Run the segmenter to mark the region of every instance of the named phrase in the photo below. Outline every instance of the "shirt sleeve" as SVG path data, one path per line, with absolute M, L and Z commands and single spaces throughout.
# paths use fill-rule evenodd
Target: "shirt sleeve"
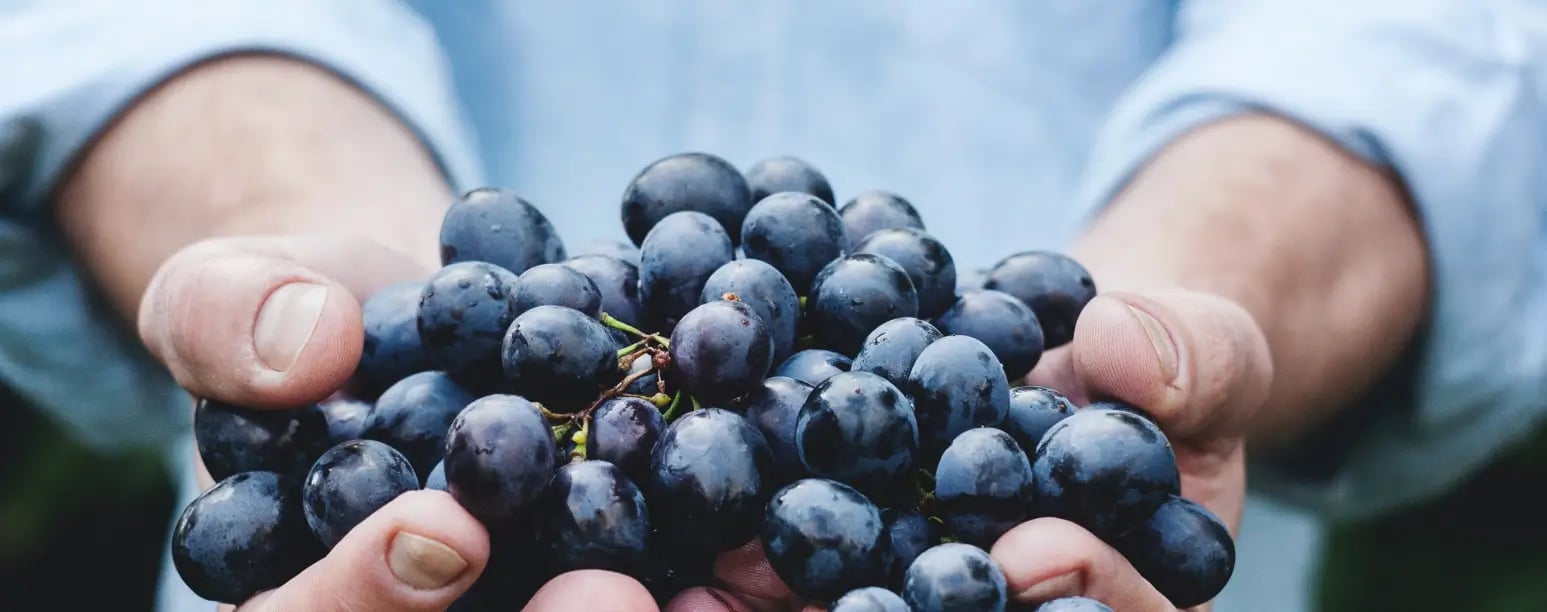
M 1120 100 L 1096 144 L 1082 198 L 1086 214 L 1108 202 L 1148 157 L 1177 136 L 1206 122 L 1249 111 L 1267 111 L 1298 121 L 1373 164 L 1392 169 L 1401 177 L 1419 211 L 1433 265 L 1432 313 L 1402 392 L 1387 395 L 1368 413 L 1370 422 L 1335 466 L 1313 477 L 1290 466 L 1254 466 L 1252 482 L 1265 491 L 1338 517 L 1367 516 L 1443 492 L 1507 447 L 1535 431 L 1547 410 L 1547 220 L 1547 6 L 1537 2 L 1486 0 L 1410 0 L 1402 3 L 1340 2 L 1333 0 L 1194 0 L 1181 7 L 1174 44 Z

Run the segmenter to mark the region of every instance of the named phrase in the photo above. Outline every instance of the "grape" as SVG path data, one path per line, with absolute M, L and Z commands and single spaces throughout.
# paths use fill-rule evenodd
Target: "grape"
M 512 193 L 501 189 L 485 187 L 470 191 L 453 202 L 444 215 L 440 237 L 442 265 L 475 261 L 488 262 L 518 275 L 534 265 L 559 262 L 566 258 L 566 251 L 556 231 L 547 218 L 533 205 Z
M 918 430 L 911 401 L 885 378 L 866 372 L 846 372 L 834 376 L 815 387 L 798 414 L 796 422 L 795 444 L 806 473 L 843 482 L 881 503 L 891 502 L 910 480 L 918 449 Z
M 571 253 L 571 259 L 587 256 L 605 256 L 615 258 L 631 264 L 637 268 L 640 262 L 640 255 L 639 248 L 631 242 L 606 239 L 596 239 L 585 243 Z
M 645 311 L 639 291 L 639 277 L 637 265 L 616 257 L 601 255 L 584 255 L 569 259 L 563 264 L 587 276 L 594 283 L 600 294 L 600 310 L 627 324 L 637 326 L 646 324 Z
M 1004 533 L 1030 517 L 1034 493 L 1032 469 L 1026 455 L 1014 439 L 1002 431 L 991 428 L 974 428 L 960 434 L 943 453 L 935 473 L 935 496 L 948 533 L 959 541 L 988 549 Z
M 671 423 L 652 453 L 651 476 L 647 497 L 657 524 L 674 547 L 705 553 L 718 553 L 744 544 L 757 533 L 764 507 L 771 493 L 772 453 L 762 435 L 739 415 L 720 408 L 703 408 L 684 415 Z
M 914 317 L 901 317 L 887 322 L 878 327 L 867 336 L 858 354 L 853 361 L 851 369 L 855 371 L 867 371 L 880 375 L 900 388 L 906 386 L 909 374 L 918 355 L 931 343 L 944 336 L 939 330 L 929 323 Z
M 512 293 L 517 315 L 541 305 L 562 306 L 577 310 L 593 317 L 598 317 L 602 308 L 602 296 L 598 287 L 588 276 L 564 264 L 542 264 L 532 267 L 520 275 L 512 285 Z
M 1002 367 L 990 349 L 980 341 L 967 336 L 947 336 L 933 342 L 920 353 L 909 375 L 907 392 L 914 400 L 921 438 L 921 467 L 932 470 L 935 461 L 955 437 L 967 430 L 978 426 L 997 427 L 1002 424 L 1009 410 L 1009 387 Z
M 309 529 L 293 482 L 274 472 L 255 471 L 236 474 L 222 480 L 196 497 L 185 509 L 173 527 L 171 546 L 173 564 L 183 581 L 201 598 L 228 604 L 238 604 L 258 593 L 284 584 L 322 556 L 324 551 Z
M 649 473 L 650 453 L 666 427 L 665 421 L 656 406 L 645 400 L 635 397 L 615 397 L 605 401 L 593 411 L 586 441 L 586 457 L 592 460 L 602 460 L 614 465 L 636 482 L 645 482 Z
M 1043 251 L 1032 251 L 1014 254 L 998 262 L 989 272 L 983 285 L 985 289 L 1002 291 L 1014 297 L 1032 309 L 1040 323 L 1047 348 L 1062 346 L 1071 340 L 1076 321 L 1084 306 L 1096 296 L 1097 290 L 1089 272 L 1075 260 L 1061 254 Z
M 473 402 L 457 416 L 447 435 L 445 450 L 445 470 L 449 493 L 471 514 L 486 524 L 500 523 L 520 516 L 540 495 L 554 474 L 555 453 L 552 433 L 536 406 L 523 397 L 511 395 L 490 395 Z
M 246 408 L 202 397 L 196 404 L 193 421 L 193 430 L 199 455 L 211 477 L 218 481 L 238 473 L 258 470 L 278 472 L 287 476 L 300 477 L 319 456 L 328 449 L 330 443 L 328 419 L 316 405 L 310 405 L 286 410 Z
M 640 284 L 642 299 L 652 320 L 666 330 L 670 329 L 678 319 L 699 304 L 702 291 L 708 279 L 719 267 L 733 260 L 732 247 L 729 236 L 710 216 L 695 212 L 679 212 L 668 216 L 655 225 L 644 239 L 641 249 Z
M 938 316 L 934 322 L 943 333 L 950 335 L 964 335 L 976 338 L 988 345 L 1003 364 L 1007 378 L 1018 381 L 1032 370 L 1039 360 L 1043 350 L 1042 330 L 1032 310 L 1007 294 L 990 290 L 981 290 L 964 294 L 947 310 Z
M 354 398 L 339 396 L 324 401 L 317 405 L 327 421 L 329 444 L 336 444 L 361 438 L 365 421 L 372 408 L 371 404 Z
M 768 263 L 754 259 L 743 259 L 726 263 L 709 276 L 701 293 L 700 302 L 706 303 L 723 299 L 726 294 L 735 294 L 737 300 L 752 307 L 768 328 L 773 345 L 773 361 L 777 364 L 793 354 L 801 310 L 799 298 L 788 280 Z
M 880 587 L 864 587 L 850 591 L 834 602 L 828 612 L 909 612 L 907 605 L 899 595 Z
M 474 395 L 441 372 L 422 372 L 403 379 L 383 393 L 367 417 L 361 434 L 362 438 L 384 442 L 404 455 L 413 467 L 416 474 L 425 475 L 443 458 L 447 431 L 459 412 L 475 399 Z
M 1055 390 L 1039 386 L 1022 386 L 1010 389 L 1010 405 L 1008 416 L 1003 425 L 1003 429 L 1013 437 L 1023 450 L 1033 453 L 1048 429 L 1058 422 L 1074 413 L 1076 409 L 1067 397 Z
M 1084 408 L 1091 409 L 1104 409 L 1121 411 L 1136 415 L 1152 422 L 1155 421 L 1154 417 L 1146 411 L 1127 403 L 1114 401 L 1098 401 L 1088 405 Z
M 632 481 L 612 463 L 598 460 L 586 460 L 559 468 L 540 500 L 538 519 L 540 523 L 538 538 L 549 563 L 547 569 L 553 573 L 584 569 L 601 569 L 636 575 L 643 569 L 650 530 L 650 518 L 644 497 Z
M 1045 602 L 1038 606 L 1034 612 L 1113 612 L 1112 608 L 1094 599 L 1078 596 L 1059 598 Z
M 882 513 L 886 526 L 887 545 L 891 555 L 887 577 L 888 585 L 899 589 L 903 586 L 907 569 L 922 552 L 940 543 L 940 530 L 934 522 L 916 511 L 891 509 Z
M 793 483 L 777 491 L 768 504 L 761 537 L 769 564 L 792 592 L 805 598 L 826 602 L 834 600 L 850 590 L 879 582 L 884 576 L 887 558 L 880 512 L 873 503 L 857 490 L 839 482 L 817 478 L 808 478 Z
M 644 168 L 629 184 L 623 196 L 622 217 L 626 232 L 634 244 L 642 246 L 648 233 L 664 219 L 677 212 L 692 211 L 713 218 L 723 229 L 732 243 L 739 243 L 739 234 L 743 220 L 754 203 L 746 180 L 736 168 L 720 157 L 703 153 L 682 153 L 661 159 Z
M 958 295 L 982 289 L 988 274 L 988 270 L 979 268 L 976 268 L 959 272 L 957 280 L 956 291 Z
M 1005 577 L 996 562 L 980 548 L 962 543 L 945 543 L 933 547 L 920 554 L 908 568 L 903 589 L 904 601 L 914 610 L 928 610 L 934 612 L 987 612 L 1004 611 L 1008 602 Z
M 1115 542 L 1115 546 L 1153 586 L 1179 608 L 1189 608 L 1210 601 L 1221 592 L 1233 573 L 1235 562 L 1235 546 L 1228 530 L 1220 519 L 1202 505 L 1172 494 L 1148 520 Z
M 446 482 L 444 460 L 437 463 L 426 479 L 423 488 L 434 490 L 447 491 L 448 487 Z
M 388 445 L 371 440 L 352 440 L 335 446 L 321 456 L 306 476 L 301 497 L 306 520 L 312 532 L 325 547 L 332 548 L 351 530 L 371 514 L 403 493 L 420 488 L 420 480 L 406 458 Z
M 776 375 L 795 379 L 812 386 L 816 385 L 839 373 L 851 371 L 852 359 L 844 355 L 824 349 L 806 349 L 795 353 L 778 366 Z
M 838 210 L 845 229 L 846 243 L 850 248 L 856 246 L 875 231 L 893 228 L 907 228 L 926 229 L 917 211 L 911 203 L 896 194 L 880 190 L 873 190 L 859 193 Z
M 421 340 L 418 325 L 419 299 L 425 282 L 400 282 L 386 287 L 371 295 L 361 306 L 362 323 L 364 334 L 363 348 L 353 378 L 353 391 L 364 398 L 373 399 L 393 383 L 411 374 L 436 369 Z
M 512 390 L 534 401 L 541 402 L 552 412 L 569 413 L 586 408 L 602 389 L 616 383 L 622 375 L 617 356 L 617 348 L 606 327 L 595 319 L 573 309 L 559 306 L 539 306 L 520 314 L 509 328 L 502 351 L 504 372 Z
M 768 372 L 771 362 L 772 346 L 767 327 L 749 306 L 741 302 L 715 301 L 698 306 L 681 319 L 672 334 L 670 341 L 671 371 L 686 392 L 699 401 L 712 404 L 723 404 L 754 389 Z
M 789 377 L 775 376 L 763 380 L 760 386 L 738 400 L 734 406 L 751 423 L 759 430 L 771 448 L 777 477 L 770 480 L 782 486 L 805 475 L 805 470 L 800 461 L 795 442 L 796 422 L 799 412 L 813 389 L 811 385 Z
M 748 258 L 768 262 L 785 276 L 798 293 L 805 295 L 817 273 L 826 265 L 843 254 L 843 224 L 832 206 L 813 196 L 801 193 L 785 192 L 774 194 L 757 203 L 746 216 L 741 229 L 743 250 Z
M 939 240 L 920 229 L 912 228 L 893 228 L 874 231 L 852 250 L 856 253 L 870 253 L 884 256 L 894 261 L 906 271 L 917 293 L 919 317 L 930 318 L 942 313 L 955 302 L 957 275 L 954 259 L 949 251 Z
M 417 319 L 418 329 L 426 350 L 438 368 L 469 388 L 480 392 L 496 389 L 500 384 L 500 340 L 518 313 L 512 289 L 517 277 L 505 269 L 483 262 L 463 262 L 449 265 L 436 272 L 422 290 Z
M 625 378 L 649 369 L 649 372 L 637 378 L 625 389 L 624 393 L 646 397 L 651 397 L 659 393 L 670 395 L 674 393 L 677 386 L 671 380 L 667 380 L 663 392 L 660 387 L 660 372 L 652 369 L 654 365 L 654 358 L 652 354 L 645 352 L 634 357 L 626 374 Z
M 871 254 L 854 254 L 831 262 L 819 272 L 812 284 L 807 303 L 807 311 L 818 341 L 823 347 L 848 355 L 856 354 L 869 333 L 882 324 L 895 318 L 918 316 L 917 294 L 905 270 L 887 257 Z
M 1036 450 L 1033 463 L 1034 481 L 1039 505 L 1044 514 L 1066 519 L 1082 526 L 1100 538 L 1109 541 L 1144 523 L 1169 496 L 1180 494 L 1179 475 L 1173 451 L 1165 436 L 1151 421 L 1134 414 L 1117 410 L 1085 408 L 1058 422 L 1045 435 Z
M 761 160 L 746 171 L 746 179 L 749 185 L 752 201 L 756 203 L 773 194 L 783 192 L 797 192 L 812 195 L 833 207 L 835 203 L 833 191 L 826 177 L 812 165 L 801 159 L 789 156 L 783 156 Z

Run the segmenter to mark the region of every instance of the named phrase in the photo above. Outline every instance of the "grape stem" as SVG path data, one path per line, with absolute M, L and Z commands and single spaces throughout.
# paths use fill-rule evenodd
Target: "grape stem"
M 649 340 L 640 340 L 632 344 L 617 351 L 617 355 L 622 359 L 626 359 L 631 357 L 635 357 L 637 353 Z
M 572 435 L 571 439 L 575 444 L 570 453 L 570 461 L 585 460 L 587 456 L 586 446 L 589 434 L 589 429 L 590 419 L 588 414 L 581 422 L 580 428 Z
M 558 442 L 563 440 L 570 435 L 572 428 L 572 423 L 565 423 L 551 427 L 555 441 Z
M 678 410 L 681 405 L 681 400 L 684 394 L 680 389 L 675 395 L 663 416 L 665 421 L 670 422 L 676 418 Z
M 670 343 L 668 339 L 658 334 L 647 333 L 612 316 L 605 312 L 600 313 L 600 321 L 607 326 L 641 338 L 645 341 L 653 342 L 665 348 L 669 348 Z
M 568 422 L 573 421 L 573 415 L 556 413 L 549 410 L 541 403 L 533 402 L 533 405 L 537 407 L 542 415 L 549 421 L 563 421 Z

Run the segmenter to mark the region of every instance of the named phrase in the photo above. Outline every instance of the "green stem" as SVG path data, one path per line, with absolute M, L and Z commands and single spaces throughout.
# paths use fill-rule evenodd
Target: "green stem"
M 570 454 L 571 460 L 585 460 L 587 456 L 586 446 L 588 442 L 590 418 L 587 417 L 582 420 L 581 428 L 572 435 L 571 439 L 574 443 L 574 447 Z
M 672 396 L 662 393 L 658 393 L 646 399 L 647 399 L 658 408 L 664 408 L 670 405 L 673 400 Z
M 605 312 L 600 313 L 600 321 L 607 326 L 645 339 L 651 335 L 644 332 L 616 318 Z
M 641 340 L 618 350 L 617 354 L 619 358 L 627 357 L 645 345 L 648 340 Z
M 543 404 L 534 402 L 534 404 L 545 418 L 551 421 L 573 421 L 573 415 L 555 413 L 548 410 Z
M 678 410 L 682 403 L 681 400 L 684 394 L 680 389 L 675 395 L 663 416 L 665 421 L 670 422 L 676 418 Z
M 573 427 L 570 423 L 563 424 L 551 427 L 554 436 L 555 442 L 560 442 L 569 437 L 572 431 Z

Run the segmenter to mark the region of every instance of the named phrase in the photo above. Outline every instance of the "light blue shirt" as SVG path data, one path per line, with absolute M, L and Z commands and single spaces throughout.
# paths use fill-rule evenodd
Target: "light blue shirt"
M 1398 173 L 1419 209 L 1434 265 L 1434 303 L 1407 402 L 1379 408 L 1344 460 L 1316 478 L 1262 465 L 1251 474 L 1258 491 L 1303 509 L 1292 511 L 1254 496 L 1243 527 L 1240 568 L 1219 609 L 1290 610 L 1305 608 L 1305 572 L 1320 533 L 1305 511 L 1329 518 L 1365 516 L 1439 493 L 1534 428 L 1547 409 L 1547 149 L 1547 5 L 1523 0 L 1297 0 L 866 2 L 854 0 L 748 3 L 672 3 L 306 0 L 83 2 L 0 0 L 0 121 L 17 119 L 39 128 L 0 157 L 0 193 L 11 193 L 0 238 L 0 378 L 102 447 L 172 440 L 186 432 L 187 401 L 88 291 L 47 224 L 48 195 L 90 138 L 138 94 L 191 62 L 242 49 L 285 52 L 331 68 L 378 97 L 417 131 L 459 190 L 490 183 L 511 188 L 541 206 L 571 246 L 623 236 L 617 210 L 624 185 L 645 163 L 674 152 L 701 149 L 744 167 L 764 157 L 794 153 L 824 170 L 841 200 L 869 187 L 893 190 L 912 200 L 963 268 L 985 266 L 1018 249 L 1062 247 L 1148 156 L 1191 127 L 1237 113 L 1261 108 L 1296 119 L 1361 157 Z

